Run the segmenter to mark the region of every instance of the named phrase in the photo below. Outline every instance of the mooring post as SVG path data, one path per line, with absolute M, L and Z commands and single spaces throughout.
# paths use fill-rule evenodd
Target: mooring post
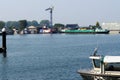
M 7 57 L 7 53 L 6 48 L 7 50 L 6 45 L 6 29 L 4 27 L 2 30 L 2 43 L 3 53 L 3 57 Z

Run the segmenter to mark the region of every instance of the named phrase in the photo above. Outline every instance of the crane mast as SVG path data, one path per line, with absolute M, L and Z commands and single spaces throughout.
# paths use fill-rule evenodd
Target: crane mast
M 53 23 L 53 7 L 50 7 L 45 10 L 48 11 L 49 9 L 50 13 L 50 26 L 52 29 Z

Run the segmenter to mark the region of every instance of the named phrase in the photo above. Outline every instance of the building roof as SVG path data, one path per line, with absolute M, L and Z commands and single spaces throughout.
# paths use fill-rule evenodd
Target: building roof
M 36 27 L 34 26 L 30 26 L 27 28 L 32 29 L 36 29 Z
M 72 29 L 80 27 L 77 25 L 79 24 L 68 24 L 67 23 L 66 28 L 71 28 Z

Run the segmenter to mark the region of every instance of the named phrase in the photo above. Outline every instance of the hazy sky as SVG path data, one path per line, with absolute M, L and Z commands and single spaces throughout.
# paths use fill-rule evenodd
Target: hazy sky
M 16 21 L 20 20 L 25 19 L 29 21 L 36 20 L 39 22 L 44 19 L 49 19 L 49 11 L 45 11 L 45 9 L 51 6 L 54 6 L 53 17 L 53 23 L 73 24 L 86 25 L 95 24 L 97 20 L 98 21 L 101 23 L 104 22 L 120 22 L 120 0 L 0 0 L 0 20 L 5 21 Z

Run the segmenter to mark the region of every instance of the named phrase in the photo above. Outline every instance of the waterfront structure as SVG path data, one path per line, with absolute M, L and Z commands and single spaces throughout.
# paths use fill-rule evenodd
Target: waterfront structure
M 119 33 L 120 31 L 120 23 L 114 22 L 112 23 L 102 23 L 102 28 L 105 29 L 111 30 L 110 31 L 110 33 Z
M 32 34 L 36 34 L 37 32 L 37 27 L 33 26 L 30 26 L 27 28 L 29 33 Z
M 18 34 L 19 33 L 18 29 L 13 28 L 13 34 Z

